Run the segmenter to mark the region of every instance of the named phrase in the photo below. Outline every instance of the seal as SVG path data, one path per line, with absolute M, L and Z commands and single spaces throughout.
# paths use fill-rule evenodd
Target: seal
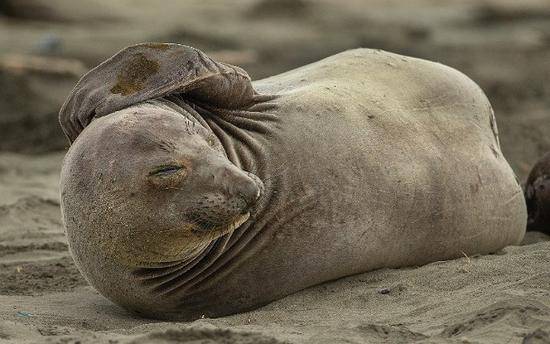
M 527 230 L 531 231 L 540 231 L 550 235 L 550 152 L 548 152 L 534 165 L 528 176 L 525 186 L 525 196 L 528 214 Z
M 203 316 L 214 317 L 250 310 L 310 286 L 374 269 L 412 266 L 474 254 L 487 254 L 521 241 L 525 231 L 527 212 L 522 190 L 500 150 L 495 119 L 490 104 L 478 86 L 460 72 L 440 64 L 376 50 L 362 49 L 348 51 L 279 75 L 253 82 L 242 69 L 214 61 L 197 49 L 177 44 L 146 43 L 126 48 L 83 76 L 60 111 L 60 124 L 72 144 L 65 157 L 61 177 L 61 204 L 68 240 L 76 265 L 92 286 L 109 299 L 127 309 L 147 317 L 188 320 Z

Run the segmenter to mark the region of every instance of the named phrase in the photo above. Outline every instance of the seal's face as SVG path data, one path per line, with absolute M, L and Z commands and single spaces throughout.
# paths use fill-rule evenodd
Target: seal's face
M 96 120 L 84 130 L 67 155 L 62 176 L 62 206 L 71 248 L 77 251 L 85 242 L 93 241 L 99 251 L 127 265 L 142 267 L 185 259 L 206 246 L 212 240 L 235 229 L 246 221 L 261 193 L 263 185 L 259 178 L 238 168 L 228 160 L 217 138 L 207 129 L 180 114 L 148 104 L 141 104 Z

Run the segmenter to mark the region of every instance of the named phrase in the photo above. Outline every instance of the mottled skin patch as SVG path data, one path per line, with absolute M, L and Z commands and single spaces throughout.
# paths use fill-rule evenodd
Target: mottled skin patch
M 132 58 L 126 66 L 117 76 L 117 84 L 110 89 L 111 93 L 126 96 L 142 90 L 147 79 L 158 72 L 160 67 L 157 61 L 147 59 L 144 54 L 138 53 Z
M 63 105 L 59 118 L 63 131 L 72 143 L 81 131 L 95 118 L 104 116 L 133 104 L 179 92 L 187 92 L 190 98 L 202 101 L 214 106 L 235 109 L 248 106 L 261 98 L 256 95 L 247 72 L 237 67 L 215 62 L 203 53 L 191 47 L 176 44 L 160 43 L 142 43 L 124 49 L 83 76 L 76 86 L 75 90 Z

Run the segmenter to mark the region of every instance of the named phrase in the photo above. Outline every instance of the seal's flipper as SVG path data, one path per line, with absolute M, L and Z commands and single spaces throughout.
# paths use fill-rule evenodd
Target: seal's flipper
M 61 108 L 59 118 L 61 126 L 71 144 L 94 117 L 100 117 L 119 110 L 136 103 L 174 93 L 182 93 L 187 98 L 222 108 L 235 109 L 252 105 L 255 93 L 249 75 L 241 68 L 212 60 L 202 52 L 189 46 L 165 43 L 142 43 L 124 49 L 83 76 L 79 81 Z

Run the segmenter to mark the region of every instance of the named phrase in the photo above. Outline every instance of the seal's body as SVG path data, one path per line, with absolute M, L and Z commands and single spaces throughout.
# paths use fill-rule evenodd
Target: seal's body
M 253 83 L 253 102 L 223 108 L 218 100 L 213 106 L 205 95 L 173 92 L 155 100 L 135 104 L 93 121 L 82 133 L 67 155 L 62 175 L 62 204 L 70 245 L 77 264 L 91 284 L 111 300 L 142 314 L 159 318 L 193 319 L 202 316 L 219 316 L 251 309 L 312 285 L 377 268 L 409 266 L 478 253 L 490 253 L 521 240 L 525 231 L 526 213 L 522 191 L 500 151 L 496 126 L 491 107 L 481 90 L 467 77 L 443 65 L 384 52 L 363 49 L 346 52 L 289 72 Z M 195 244 L 179 251 L 191 236 L 164 235 L 162 231 L 151 234 L 134 230 L 138 226 L 154 232 L 151 224 L 201 206 L 191 202 L 179 208 L 179 197 L 190 197 L 189 184 L 195 185 L 192 195 L 211 192 L 208 180 L 231 196 L 245 201 L 239 211 L 247 214 L 245 223 L 237 223 L 237 215 L 215 234 L 197 239 Z M 161 178 L 162 188 L 140 195 L 143 187 L 139 179 L 128 186 L 131 177 L 119 178 L 136 173 L 149 158 L 120 162 L 128 156 L 163 156 L 168 149 L 146 149 L 127 139 L 145 131 L 169 144 L 190 165 L 185 180 Z M 201 146 L 183 154 L 178 152 L 201 138 L 215 139 L 214 150 L 222 152 L 228 165 L 218 174 L 218 162 Z M 110 162 L 116 181 L 109 180 L 107 188 L 97 187 L 98 160 Z M 85 199 L 107 199 L 100 213 L 89 213 Z M 114 187 L 117 198 L 138 198 L 134 204 L 113 206 L 109 202 Z M 200 135 L 188 137 L 189 127 L 200 127 Z M 135 225 L 126 213 L 132 212 L 138 220 Z M 126 247 L 139 245 L 139 253 Z M 198 222 L 186 219 L 190 227 Z M 163 209 L 178 208 L 166 214 Z M 176 252 L 168 259 L 166 251 Z M 122 156 L 112 151 L 123 150 Z M 229 209 L 225 200 L 222 209 Z M 119 215 L 124 221 L 113 220 Z

